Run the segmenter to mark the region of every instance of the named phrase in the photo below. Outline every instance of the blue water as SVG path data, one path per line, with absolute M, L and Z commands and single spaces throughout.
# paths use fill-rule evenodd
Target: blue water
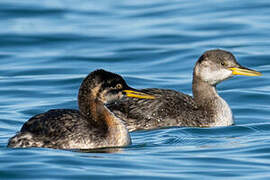
M 207 0 L 203 1 L 191 0 L 138 0 L 112 1 L 106 0 L 92 1 L 82 0 L 72 1 L 66 0 L 42 1 L 0 0 L 0 7 L 0 180 L 12 179 L 27 180 L 35 179 L 50 180 L 67 179 L 71 180 L 96 179 L 241 179 L 270 179 L 270 173 L 270 51 L 270 1 L 266 0 L 247 1 L 233 0 Z M 192 69 L 198 57 L 207 49 L 220 48 L 233 52 L 240 63 L 263 73 L 263 77 L 236 77 L 218 85 L 220 95 L 230 104 L 235 117 L 235 125 L 230 127 L 214 128 L 173 128 L 130 133 L 134 144 L 125 148 L 91 152 L 81 152 L 38 148 L 24 149 L 6 149 L 8 138 L 14 135 L 29 117 L 53 108 L 77 108 L 76 96 L 81 81 L 91 71 L 101 68 L 121 74 L 131 86 L 138 88 L 156 87 L 173 89 L 191 94 Z

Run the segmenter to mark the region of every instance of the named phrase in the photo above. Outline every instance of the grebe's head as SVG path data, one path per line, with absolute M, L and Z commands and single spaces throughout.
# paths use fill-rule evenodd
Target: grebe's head
M 218 49 L 214 49 L 216 50 L 211 50 L 204 52 L 204 54 L 200 57 L 195 66 L 194 71 L 194 78 L 197 78 L 213 86 L 235 75 L 255 76 L 259 76 L 262 74 L 261 73 L 254 70 L 249 69 L 240 65 L 236 60 L 233 54 L 227 51 L 222 50 Z
M 136 98 L 150 99 L 154 99 L 156 97 L 141 92 L 132 88 L 127 85 L 125 81 L 120 75 L 113 73 L 100 69 L 90 73 L 83 81 L 80 88 L 78 97 L 80 105 L 80 101 L 85 101 L 86 99 L 90 99 L 94 100 L 96 99 L 104 103 L 105 104 L 113 102 L 118 100 L 124 96 Z

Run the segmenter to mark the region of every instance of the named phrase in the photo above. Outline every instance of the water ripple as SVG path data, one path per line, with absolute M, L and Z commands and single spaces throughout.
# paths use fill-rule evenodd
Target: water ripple
M 229 178 L 240 179 L 269 179 L 270 175 L 268 171 L 270 162 L 269 149 L 270 145 L 269 100 L 269 47 L 270 43 L 269 26 L 269 1 L 264 0 L 254 1 L 213 1 L 177 0 L 167 1 L 163 0 L 137 1 L 128 0 L 111 2 L 104 0 L 93 2 L 81 0 L 75 2 L 63 0 L 49 1 L 50 0 L 37 1 L 1 0 L 0 5 L 0 17 L 1 21 L 0 36 L 0 96 L 1 100 L 0 105 L 0 179 L 111 179 L 225 179 Z M 6 149 L 7 140 L 16 133 L 27 119 L 36 114 L 55 108 L 77 108 L 77 95 L 79 86 L 83 78 L 91 71 L 102 68 L 121 74 L 130 85 L 137 88 L 157 87 L 174 89 L 191 95 L 192 69 L 197 59 L 206 49 L 221 48 L 232 51 L 241 64 L 262 72 L 263 77 L 235 77 L 217 86 L 219 93 L 230 105 L 235 117 L 235 125 L 230 127 L 206 128 L 175 127 L 150 131 L 131 132 L 133 144 L 125 148 L 113 148 L 84 151 L 70 151 L 34 148 L 28 149 Z

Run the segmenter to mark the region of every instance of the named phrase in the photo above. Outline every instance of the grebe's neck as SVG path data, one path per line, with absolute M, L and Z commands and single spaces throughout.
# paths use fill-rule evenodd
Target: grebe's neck
M 118 118 L 105 106 L 104 102 L 105 101 L 98 98 L 97 97 L 98 94 L 102 93 L 97 91 L 101 88 L 99 86 L 93 87 L 95 88 L 85 88 L 81 85 L 78 96 L 78 104 L 81 115 L 88 121 L 96 122 L 95 123 L 99 128 L 103 129 L 104 134 L 104 138 L 105 136 L 107 142 L 107 146 L 124 146 L 130 144 L 131 140 L 127 129 L 123 122 Z
M 207 113 L 207 115 L 210 119 L 211 124 L 208 126 L 227 126 L 233 124 L 233 117 L 232 112 L 229 106 L 225 100 L 221 97 L 218 94 L 215 86 L 211 85 L 208 83 L 202 80 L 194 74 L 193 79 L 192 87 L 193 95 L 194 99 L 198 106 Z
M 129 145 L 131 142 L 130 136 L 128 131 L 123 121 L 114 115 L 104 104 L 98 103 L 97 105 L 96 114 L 98 115 L 98 119 L 101 120 L 105 121 L 105 124 L 107 128 L 107 133 L 106 138 L 109 146 L 122 146 Z
M 85 81 L 81 84 L 78 95 L 78 105 L 80 113 L 86 118 L 95 117 L 90 119 L 95 119 L 96 117 L 96 111 L 97 107 L 96 106 L 99 100 L 97 97 L 98 94 L 100 89 L 100 85 L 98 86 L 91 87 L 91 84 L 87 82 L 89 81 L 83 80 Z

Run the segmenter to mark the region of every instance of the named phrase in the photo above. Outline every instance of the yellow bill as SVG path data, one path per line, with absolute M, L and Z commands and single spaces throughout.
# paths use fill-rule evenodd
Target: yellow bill
M 145 99 L 155 99 L 155 96 L 149 95 L 145 93 L 140 92 L 132 90 L 124 90 L 124 91 L 126 94 L 126 96 L 131 97 Z
M 242 67 L 238 68 L 234 67 L 235 68 L 228 68 L 232 71 L 233 75 L 237 75 L 252 76 L 261 76 L 262 74 L 260 72 L 253 70 Z

